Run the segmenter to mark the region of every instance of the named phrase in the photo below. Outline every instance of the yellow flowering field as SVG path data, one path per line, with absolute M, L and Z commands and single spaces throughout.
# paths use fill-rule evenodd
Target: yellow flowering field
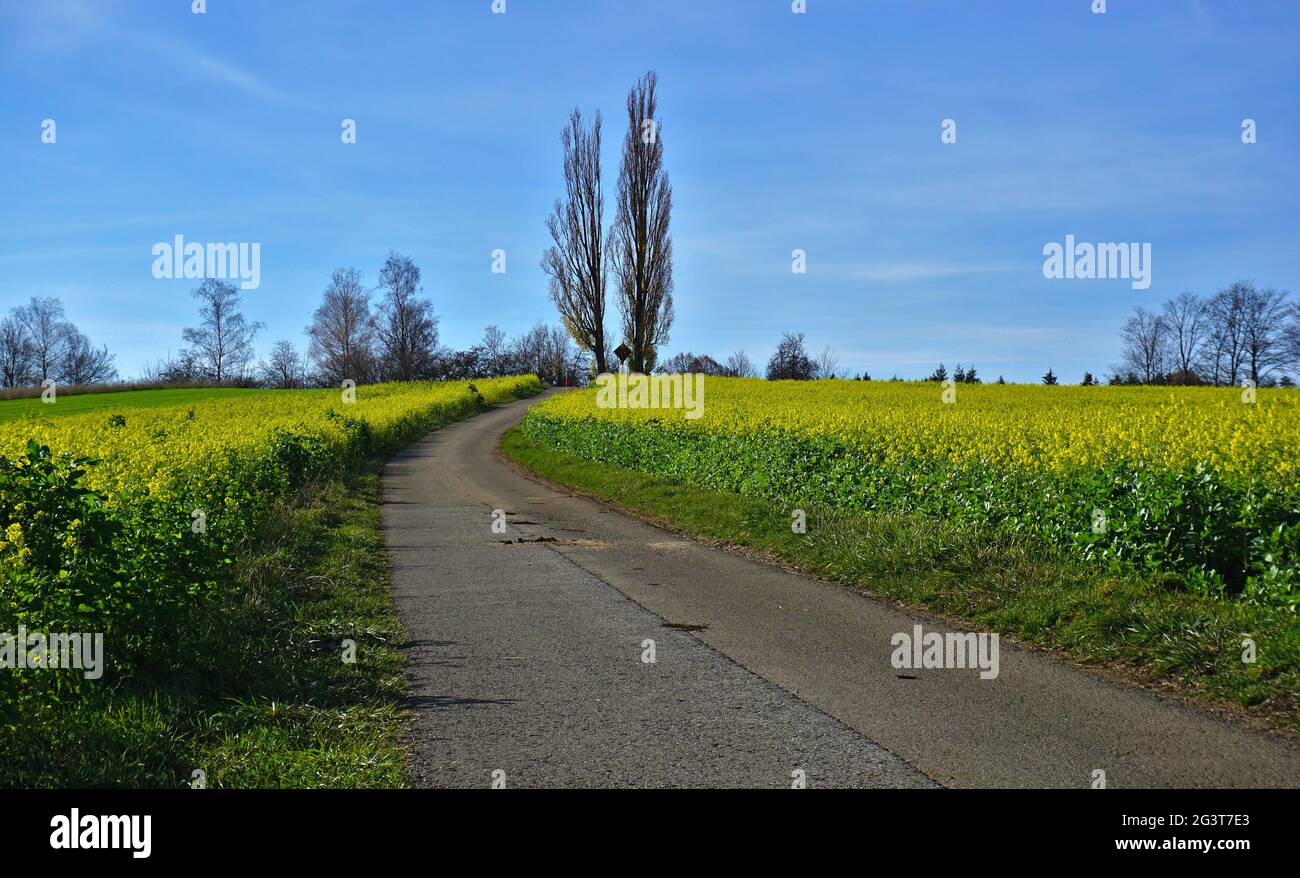
M 1198 460 L 1225 473 L 1255 474 L 1293 486 L 1300 474 L 1300 390 L 1258 390 L 1255 405 L 1242 402 L 1242 389 L 1198 387 L 1087 387 L 1024 385 L 956 385 L 952 403 L 944 403 L 941 385 L 931 382 L 777 381 L 707 377 L 702 416 L 694 421 L 669 408 L 597 408 L 594 390 L 562 394 L 546 402 L 538 414 L 579 420 L 587 418 L 638 423 L 667 420 L 714 433 L 780 431 L 808 437 L 832 437 L 885 463 L 938 456 L 955 465 L 971 461 L 1063 471 L 1078 467 L 1097 468 L 1122 460 L 1174 467 Z
M 119 646 L 115 667 L 131 668 L 131 653 L 146 654 L 156 631 L 175 630 L 203 594 L 231 584 L 229 573 L 271 507 L 314 478 L 332 475 L 366 457 L 417 437 L 443 422 L 539 391 L 535 375 L 468 382 L 388 384 L 355 388 L 355 401 L 340 390 L 267 391 L 205 398 L 199 390 L 191 403 L 127 407 L 60 416 L 27 416 L 0 422 L 0 632 L 19 627 L 110 632 Z
M 913 513 L 1030 533 L 1109 561 L 1178 571 L 1199 587 L 1232 590 L 1271 600 L 1294 601 L 1300 551 L 1300 390 L 1258 390 L 1252 395 L 1240 388 L 1082 387 L 1027 385 L 941 385 L 929 382 L 781 381 L 706 377 L 700 417 L 687 419 L 683 408 L 598 405 L 595 389 L 558 395 L 530 411 L 524 427 L 530 435 L 578 456 L 786 502 L 817 501 L 848 508 Z
M 198 478 L 214 483 L 222 478 L 222 469 L 232 461 L 266 452 L 277 433 L 310 437 L 328 447 L 343 448 L 350 438 L 349 422 L 366 423 L 371 434 L 382 437 L 394 434 L 432 413 L 471 402 L 470 381 L 379 384 L 357 388 L 354 402 L 344 403 L 341 389 L 254 392 L 234 397 L 225 396 L 166 407 L 129 407 L 61 417 L 36 417 L 0 422 L 0 457 L 19 457 L 31 439 L 55 452 L 99 459 L 84 479 L 86 485 L 113 498 L 125 491 L 144 489 L 163 499 L 180 484 Z M 488 406 L 518 397 L 521 390 L 540 390 L 540 382 L 531 377 L 487 379 L 472 383 Z

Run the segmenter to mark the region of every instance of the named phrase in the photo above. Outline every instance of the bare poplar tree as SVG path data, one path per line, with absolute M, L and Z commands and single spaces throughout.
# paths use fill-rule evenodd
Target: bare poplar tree
M 197 327 L 188 327 L 183 330 L 183 338 L 190 347 L 188 354 L 195 364 L 201 377 L 219 384 L 243 379 L 255 354 L 253 344 L 255 336 L 263 327 L 262 323 L 248 322 L 241 312 L 238 288 L 230 282 L 208 277 L 192 294 L 203 303 L 200 310 L 201 324 Z
M 617 195 L 617 214 L 611 234 L 613 245 L 612 262 L 618 282 L 618 298 L 625 340 L 632 350 L 627 362 L 633 372 L 649 372 L 654 368 L 658 347 L 668 342 L 673 316 L 673 275 L 672 242 L 669 232 L 672 192 L 663 164 L 662 130 L 657 117 L 656 76 L 652 70 L 632 87 L 627 98 L 628 130 L 624 140 Z
M 383 294 L 375 322 L 381 367 L 385 380 L 408 381 L 433 377 L 438 341 L 438 320 L 433 312 L 432 303 L 419 297 L 422 292 L 420 270 L 409 257 L 391 252 L 381 269 L 377 291 Z
M 314 313 L 312 322 L 306 331 L 310 339 L 308 355 L 321 383 L 337 386 L 346 379 L 364 383 L 374 378 L 373 328 L 369 293 L 363 286 L 360 272 L 352 268 L 334 270 L 321 304 Z
M 557 200 L 546 225 L 554 243 L 543 255 L 542 268 L 550 277 L 549 292 L 563 323 L 578 346 L 594 355 L 598 374 L 606 371 L 605 309 L 606 289 L 606 269 L 604 243 L 603 195 L 601 177 L 601 116 L 598 111 L 590 128 L 584 126 L 580 110 L 575 109 L 561 137 L 566 196 Z

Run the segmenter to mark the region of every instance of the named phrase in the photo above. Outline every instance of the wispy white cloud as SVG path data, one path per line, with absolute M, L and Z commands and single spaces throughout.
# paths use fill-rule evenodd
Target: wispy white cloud
M 123 45 L 137 48 L 195 77 L 234 88 L 259 99 L 274 102 L 285 101 L 287 96 L 252 72 L 172 36 L 142 30 L 138 27 L 124 28 L 115 25 L 121 18 L 115 0 L 39 0 L 39 2 L 17 2 L 0 5 L 0 22 L 10 22 L 14 49 L 24 53 L 68 55 L 108 47 L 120 52 Z
M 278 102 L 285 100 L 286 95 L 268 84 L 254 74 L 218 57 L 201 51 L 188 44 L 178 43 L 174 39 L 157 35 L 141 35 L 136 38 L 136 42 L 158 57 L 178 68 L 186 70 L 195 76 L 232 87 L 263 100 Z

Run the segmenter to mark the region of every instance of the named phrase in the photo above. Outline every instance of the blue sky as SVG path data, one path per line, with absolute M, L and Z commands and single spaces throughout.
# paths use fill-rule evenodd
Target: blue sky
M 607 207 L 611 202 L 627 87 L 649 68 L 660 75 L 661 129 L 674 195 L 677 318 L 667 353 L 687 349 L 721 358 L 739 346 L 764 363 L 784 330 L 804 331 L 811 349 L 831 345 L 848 371 L 921 378 L 938 362 L 975 364 L 985 379 L 1036 380 L 1049 366 L 1071 383 L 1118 360 L 1117 330 L 1134 304 L 1152 307 L 1185 288 L 1207 293 L 1239 277 L 1300 290 L 1299 6 L 1290 0 L 1109 0 L 1104 16 L 1090 13 L 1090 0 L 809 1 L 806 15 L 791 14 L 789 0 L 508 0 L 506 15 L 492 15 L 490 1 L 208 0 L 206 15 L 192 14 L 188 0 L 0 0 L 0 310 L 37 295 L 56 295 L 93 342 L 109 344 L 125 377 L 181 344 L 181 328 L 195 321 L 194 281 L 154 279 L 152 245 L 169 240 L 260 242 L 262 286 L 243 294 L 248 317 L 267 323 L 259 353 L 280 337 L 297 343 L 333 267 L 357 266 L 372 284 L 389 249 L 410 254 L 421 267 L 448 345 L 468 348 L 491 322 L 513 334 L 554 315 L 538 260 L 548 242 L 544 221 L 560 188 L 559 132 L 573 106 L 605 112 Z M 1044 279 L 1042 247 L 1069 234 L 1083 241 L 1151 242 L 1152 286 L 1136 291 L 1127 280 Z M 341 119 L 357 120 L 357 144 L 340 143 Z M 957 144 L 940 143 L 941 120 L 956 120 Z M 1257 120 L 1258 143 L 1241 143 L 1242 119 Z M 807 274 L 790 272 L 793 249 L 807 251 Z M 507 274 L 490 272 L 494 249 L 507 251 Z M 43 119 L 57 121 L 57 143 L 41 143 Z

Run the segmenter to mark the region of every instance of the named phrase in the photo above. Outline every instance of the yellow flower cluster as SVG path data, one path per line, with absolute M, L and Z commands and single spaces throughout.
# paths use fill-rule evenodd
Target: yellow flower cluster
M 685 418 L 682 409 L 599 407 L 594 390 L 560 394 L 543 404 L 537 413 L 570 420 L 596 419 L 643 423 L 653 420 L 685 429 L 731 434 L 776 431 L 811 437 L 828 437 L 886 464 L 921 458 L 945 460 L 955 466 L 973 462 L 1058 472 L 1138 461 L 1160 467 L 1178 467 L 1201 462 L 1226 475 L 1254 476 L 1288 490 L 1300 485 L 1300 390 L 1257 390 L 1253 396 L 1240 388 L 1001 385 L 943 385 L 927 382 L 861 382 L 845 380 L 800 382 L 705 377 L 702 415 L 697 421 Z
M 145 488 L 158 498 L 166 498 L 179 479 L 208 481 L 216 485 L 226 475 L 230 461 L 254 455 L 280 432 L 313 437 L 328 445 L 347 441 L 346 419 L 364 422 L 380 438 L 441 408 L 471 401 L 470 381 L 398 383 L 356 387 L 354 402 L 346 402 L 342 390 L 261 391 L 204 399 L 198 390 L 195 402 L 173 406 L 112 409 L 112 414 L 124 416 L 125 423 L 114 424 L 102 410 L 60 417 L 37 417 L 0 422 L 0 456 L 13 458 L 24 454 L 29 439 L 50 447 L 52 451 L 101 460 L 86 475 L 86 485 L 110 496 Z M 479 380 L 473 385 L 489 405 L 510 400 L 540 386 L 535 376 Z

